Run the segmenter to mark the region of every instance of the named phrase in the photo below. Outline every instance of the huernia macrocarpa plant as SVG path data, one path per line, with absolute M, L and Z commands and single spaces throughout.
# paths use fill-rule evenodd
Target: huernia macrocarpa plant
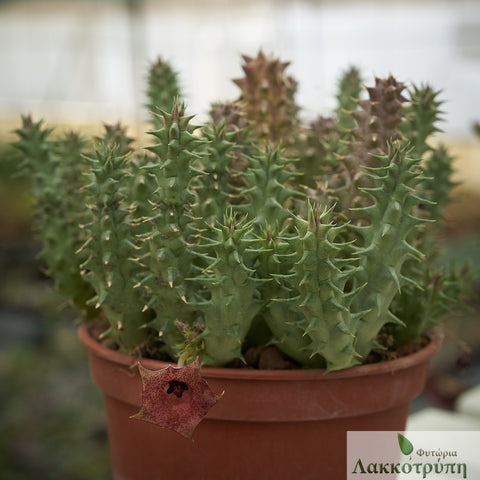
M 438 235 L 452 187 L 452 158 L 445 147 L 431 142 L 441 116 L 439 94 L 429 86 L 407 86 L 392 77 L 376 78 L 373 86 L 363 89 L 357 69 L 346 70 L 338 85 L 337 106 L 331 117 L 320 116 L 310 122 L 303 121 L 295 101 L 297 82 L 286 73 L 288 64 L 261 52 L 254 58 L 243 56 L 244 77 L 234 81 L 240 90 L 237 100 L 213 103 L 208 120 L 199 126 L 185 110 L 174 70 L 160 59 L 149 70 L 147 95 L 150 112 L 150 144 L 139 149 L 121 125 L 106 125 L 104 135 L 90 141 L 73 132 L 57 137 L 42 123 L 25 116 L 15 145 L 21 153 L 21 170 L 31 178 L 37 210 L 36 227 L 43 244 L 41 255 L 60 292 L 85 320 L 100 319 L 104 327 L 101 337 L 128 354 L 172 359 L 182 365 L 198 358 L 204 366 L 240 365 L 249 350 L 272 344 L 299 367 L 339 370 L 363 363 L 371 351 L 420 342 L 423 334 L 438 323 L 458 302 L 468 283 L 466 272 L 438 266 Z

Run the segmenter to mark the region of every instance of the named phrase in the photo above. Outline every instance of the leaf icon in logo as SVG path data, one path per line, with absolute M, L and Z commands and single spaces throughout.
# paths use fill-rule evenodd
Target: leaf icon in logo
M 408 455 L 412 453 L 414 447 L 413 446 L 411 442 L 404 436 L 399 433 L 398 434 L 398 441 L 400 449 L 404 455 Z

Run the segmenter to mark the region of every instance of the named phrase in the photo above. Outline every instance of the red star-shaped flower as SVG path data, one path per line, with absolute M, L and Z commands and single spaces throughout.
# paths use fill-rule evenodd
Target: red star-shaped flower
M 138 366 L 142 381 L 142 405 L 140 411 L 131 418 L 147 421 L 162 427 L 171 429 L 185 437 L 191 439 L 195 428 L 211 408 L 222 395 L 216 395 L 210 388 L 205 380 L 201 377 L 198 358 L 190 364 L 180 368 L 169 366 L 161 370 L 151 370 L 144 367 L 139 362 Z

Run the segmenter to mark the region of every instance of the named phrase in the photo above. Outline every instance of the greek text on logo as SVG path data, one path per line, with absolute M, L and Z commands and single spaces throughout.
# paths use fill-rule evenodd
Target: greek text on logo
M 347 441 L 347 480 L 364 479 L 374 479 L 378 480 L 389 479 L 407 480 L 426 479 L 440 479 L 444 480 L 459 479 L 479 479 L 480 463 L 478 455 L 472 445 L 480 445 L 480 432 L 410 432 L 406 433 L 394 432 L 348 432 Z

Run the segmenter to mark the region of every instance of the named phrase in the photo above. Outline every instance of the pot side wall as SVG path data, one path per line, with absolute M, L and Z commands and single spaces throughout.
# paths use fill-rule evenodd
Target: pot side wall
M 141 380 L 133 359 L 103 347 L 89 337 L 86 326 L 80 328 L 80 338 L 88 349 L 93 381 L 104 391 L 112 462 L 115 480 L 157 480 L 175 478 L 202 480 L 249 479 L 276 480 L 298 478 L 303 479 L 340 480 L 346 478 L 346 432 L 350 430 L 404 430 L 412 399 L 423 391 L 430 358 L 438 349 L 442 339 L 435 337 L 426 348 L 411 356 L 379 364 L 367 365 L 325 375 L 322 371 L 258 371 L 203 368 L 201 372 L 213 391 L 224 395 L 195 430 L 193 443 L 173 432 L 149 423 L 128 418 L 139 410 L 141 403 Z M 166 368 L 167 363 L 143 359 L 141 364 L 151 369 Z

